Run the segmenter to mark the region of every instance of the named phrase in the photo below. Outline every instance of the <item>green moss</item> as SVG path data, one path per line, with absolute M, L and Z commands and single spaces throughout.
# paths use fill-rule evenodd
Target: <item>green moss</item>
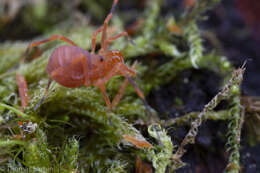
M 109 115 L 102 95 L 98 88 L 90 87 L 66 88 L 54 82 L 51 86 L 47 98 L 35 112 L 33 108 L 38 104 L 44 93 L 48 80 L 46 68 L 50 54 L 56 47 L 66 43 L 58 41 L 39 46 L 44 52 L 33 60 L 27 59 L 26 63 L 19 63 L 29 42 L 8 42 L 0 44 L 0 125 L 5 128 L 0 128 L 0 157 L 1 163 L 0 170 L 8 170 L 12 172 L 69 172 L 129 172 L 134 170 L 136 155 L 148 160 L 157 173 L 164 173 L 167 167 L 173 170 L 177 170 L 184 165 L 177 150 L 163 126 L 174 124 L 181 126 L 191 123 L 196 124 L 196 120 L 199 117 L 195 133 L 200 124 L 208 119 L 216 120 L 231 121 L 230 134 L 229 142 L 233 153 L 230 157 L 230 163 L 239 167 L 239 144 L 235 131 L 239 118 L 238 110 L 240 106 L 238 100 L 229 101 L 235 105 L 233 109 L 227 110 L 214 111 L 212 107 L 204 112 L 204 116 L 200 117 L 198 112 L 192 112 L 182 117 L 164 122 L 160 120 L 161 124 L 146 125 L 148 118 L 144 105 L 131 86 L 127 87 L 125 94 L 114 111 Z M 109 49 L 118 49 L 122 51 L 129 66 L 133 63 L 133 60 L 137 60 L 137 83 L 144 92 L 146 96 L 150 94 L 151 90 L 173 81 L 178 74 L 187 69 L 198 68 L 202 70 L 207 69 L 229 79 L 229 74 L 233 69 L 229 61 L 212 50 L 208 54 L 204 52 L 203 40 L 200 34 L 200 30 L 196 22 L 208 8 L 214 6 L 217 1 L 200 0 L 190 12 L 186 12 L 179 18 L 160 17 L 161 0 L 151 0 L 147 4 L 144 14 L 139 14 L 147 17 L 140 31 L 132 39 L 137 46 L 131 44 L 124 38 L 114 41 Z M 29 14 L 33 14 L 37 21 L 33 26 L 46 33 L 32 41 L 44 39 L 53 34 L 61 34 L 69 38 L 84 49 L 89 50 L 91 45 L 91 36 L 97 26 L 82 24 L 73 25 L 71 18 L 62 23 L 54 26 L 46 27 L 44 16 L 50 9 L 43 6 L 39 11 L 31 10 Z M 19 111 L 20 103 L 15 77 L 16 71 L 24 75 L 28 83 L 31 98 L 28 106 L 23 113 Z M 138 149 L 123 143 L 123 134 L 137 136 L 141 139 L 154 140 L 152 149 Z M 25 138 L 15 139 L 15 135 L 20 135 L 20 129 L 16 121 L 22 121 L 37 123 L 37 130 L 31 134 L 25 133 Z M 123 81 L 123 77 L 113 77 L 106 86 L 110 98 L 115 96 Z M 231 84 L 227 95 L 220 98 L 213 107 L 215 107 L 220 100 L 232 97 L 239 99 L 239 81 Z M 171 18 L 175 19 L 175 23 L 181 27 L 183 34 L 177 35 L 168 30 L 167 23 Z M 96 9 L 104 9 L 95 2 L 83 2 L 83 9 L 93 5 L 92 13 L 104 18 L 104 10 L 95 13 Z M 114 16 L 111 23 L 122 31 L 126 19 Z M 138 128 L 132 125 L 141 122 L 142 128 Z M 193 134 L 191 139 L 185 141 L 193 141 L 197 133 Z M 178 104 L 182 104 L 180 99 L 174 98 Z M 235 110 L 234 116 L 230 116 L 229 112 Z M 157 115 L 156 111 L 152 109 L 152 114 Z M 191 19 L 194 15 L 199 17 Z M 99 44 L 100 37 L 96 40 Z
M 24 51 L 26 44 L 26 43 L 19 42 L 15 43 L 7 42 L 3 44 L 1 44 L 0 53 L 0 58 L 1 56 L 0 63 L 0 76 L 2 76 L 4 72 L 5 72 L 11 68 L 12 67 L 19 63 L 19 61 L 23 56 Z
M 160 125 L 156 125 L 156 124 L 148 127 L 148 131 L 149 135 L 156 139 L 158 143 L 157 145 L 156 145 L 154 150 L 149 150 L 148 153 L 148 159 L 151 160 L 156 173 L 164 173 L 166 170 L 167 166 L 174 167 L 177 165 L 170 165 L 171 161 L 171 159 L 174 147 L 171 141 L 171 139 L 167 134 L 165 130 L 160 127 Z

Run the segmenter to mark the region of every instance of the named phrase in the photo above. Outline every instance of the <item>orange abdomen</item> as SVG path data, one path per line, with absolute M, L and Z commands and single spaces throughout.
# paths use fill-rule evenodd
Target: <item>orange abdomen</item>
M 90 70 L 91 62 L 91 54 L 86 51 L 85 50 L 78 47 L 65 45 L 59 47 L 54 50 L 50 57 L 47 67 L 47 71 L 51 78 L 60 84 L 66 87 L 73 88 L 78 87 L 84 85 L 85 80 L 89 79 L 88 78 L 88 71 Z

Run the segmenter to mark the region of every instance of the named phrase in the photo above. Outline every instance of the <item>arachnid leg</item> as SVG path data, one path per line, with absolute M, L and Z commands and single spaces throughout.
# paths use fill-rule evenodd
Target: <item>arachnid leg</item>
M 107 30 L 107 26 L 113 15 L 113 13 L 117 4 L 118 0 L 114 0 L 113 3 L 112 7 L 109 14 L 108 15 L 105 20 L 103 26 L 104 28 L 103 29 L 101 41 L 101 48 L 104 49 L 105 47 L 105 43 L 107 35 L 106 34 Z
M 120 74 L 126 77 L 127 76 L 136 77 L 136 73 L 134 69 L 130 68 L 124 64 L 120 64 L 119 67 Z
M 117 94 L 114 98 L 112 102 L 112 108 L 113 110 L 121 99 L 123 95 L 128 84 L 128 80 L 126 78 L 123 82 L 123 84 L 122 84 L 120 89 L 119 90 Z
M 30 99 L 29 95 L 28 86 L 26 81 L 24 77 L 24 76 L 17 72 L 16 75 L 16 80 L 18 87 L 19 94 L 21 101 L 22 108 L 24 109 L 26 108 L 28 103 Z
M 124 80 L 122 85 L 117 94 L 114 98 L 112 102 L 112 109 L 114 109 L 122 97 L 128 84 L 128 80 L 126 77 L 125 80 Z M 137 61 L 135 61 L 131 67 L 132 70 L 135 71 L 135 69 Z
M 61 35 L 54 35 L 49 38 L 41 41 L 39 41 L 33 42 L 29 44 L 25 52 L 25 59 L 28 55 L 29 51 L 32 47 L 35 47 L 41 44 L 52 41 L 56 40 L 60 40 L 68 43 L 74 46 L 77 46 L 74 42 L 67 38 Z
M 145 99 L 144 95 L 140 88 L 139 88 L 134 80 L 127 76 L 127 78 L 130 83 L 134 88 L 139 97 L 143 100 L 144 105 L 148 114 L 149 120 L 151 119 L 151 115 L 152 115 L 150 110 L 149 107 L 149 106 L 146 100 Z
M 111 103 L 105 89 L 105 85 L 103 84 L 102 84 L 98 86 L 100 89 L 104 97 L 104 99 L 108 108 L 108 113 L 112 112 L 111 111 Z
M 95 53 L 96 43 L 96 38 L 98 34 L 98 33 L 102 32 L 104 27 L 102 25 L 101 27 L 94 31 L 92 35 L 92 41 L 91 45 L 92 43 L 91 54 L 94 54 Z
M 111 120 L 111 116 L 110 118 L 109 113 L 111 113 L 111 103 L 105 89 L 105 85 L 104 84 L 100 84 L 102 85 L 99 85 L 99 87 L 104 97 L 104 99 L 108 108 L 108 119 L 110 126 L 112 124 Z
M 108 39 L 105 40 L 105 42 L 103 50 L 106 51 L 106 48 L 107 50 L 109 43 L 110 45 L 110 42 L 124 36 L 127 36 L 129 40 L 128 32 L 127 34 L 127 32 L 123 32 L 119 34 L 108 38 Z
M 34 111 L 36 111 L 41 104 L 42 104 L 46 97 L 48 93 L 49 88 L 52 81 L 52 79 L 49 79 L 47 86 L 45 90 L 44 96 L 42 97 L 39 103 L 35 106 Z
M 128 81 L 134 88 L 139 97 L 141 98 L 143 102 L 145 107 L 148 114 L 149 120 L 151 119 L 151 115 L 152 115 L 147 102 L 145 99 L 145 97 L 143 93 L 140 88 L 139 88 L 134 80 L 130 77 L 125 69 L 125 66 L 121 66 L 121 74 L 126 77 L 126 78 Z M 128 68 L 128 72 L 132 71 L 132 69 Z

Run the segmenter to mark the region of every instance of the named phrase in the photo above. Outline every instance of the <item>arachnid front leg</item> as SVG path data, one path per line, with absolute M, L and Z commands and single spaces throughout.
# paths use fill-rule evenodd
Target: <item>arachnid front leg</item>
M 129 37 L 127 38 L 130 39 L 127 32 L 123 32 L 119 34 L 108 38 L 105 42 L 103 50 L 106 51 L 106 48 L 107 50 L 109 43 L 110 45 L 110 42 L 124 36 L 125 36 Z
M 111 103 L 109 98 L 107 94 L 105 89 L 105 85 L 103 84 L 101 84 L 97 87 L 99 87 L 104 97 L 104 99 L 108 108 L 108 113 L 112 112 L 111 111 Z
M 91 45 L 92 43 L 91 54 L 94 54 L 95 53 L 96 43 L 96 38 L 98 34 L 99 33 L 103 31 L 104 27 L 105 26 L 101 26 L 101 27 L 94 31 L 92 35 L 92 41 Z
M 141 98 L 143 102 L 145 107 L 148 114 L 149 120 L 151 119 L 152 114 L 149 108 L 149 106 L 146 100 L 145 101 L 145 97 L 143 93 L 134 80 L 129 76 L 129 72 L 133 72 L 133 70 L 124 65 L 119 66 L 121 67 L 121 74 L 126 77 L 126 78 L 128 81 L 134 88 L 139 97 Z M 134 72 L 135 75 L 133 76 L 136 76 L 136 73 Z M 127 71 L 126 69 L 127 67 Z
M 120 74 L 119 69 L 120 69 L 120 65 L 118 65 L 114 67 L 114 69 L 109 72 L 104 78 L 97 80 L 94 84 L 94 86 L 99 87 L 101 89 L 102 93 L 104 96 L 105 101 L 108 108 L 109 112 L 111 111 L 111 103 L 107 94 L 105 90 L 105 84 L 114 76 L 118 74 Z
M 128 84 L 128 80 L 126 77 L 125 80 L 124 80 L 122 85 L 117 94 L 114 98 L 112 102 L 112 109 L 114 109 L 122 97 Z M 135 71 L 135 66 L 136 68 L 137 61 L 135 61 L 131 67 L 132 70 Z
M 101 41 L 101 48 L 104 49 L 105 47 L 105 43 L 107 36 L 107 32 L 106 34 L 107 30 L 107 26 L 113 15 L 113 13 L 118 2 L 118 0 L 114 0 L 113 3 L 112 7 L 109 14 L 107 16 L 104 22 L 103 27 L 104 27 L 103 29 Z

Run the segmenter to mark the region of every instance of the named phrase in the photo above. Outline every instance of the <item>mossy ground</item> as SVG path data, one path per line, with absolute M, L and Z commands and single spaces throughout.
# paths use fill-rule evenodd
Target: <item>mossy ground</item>
M 134 172 L 136 159 L 138 155 L 143 160 L 150 164 L 154 172 L 163 173 L 167 170 L 177 170 L 183 166 L 182 156 L 185 152 L 184 146 L 193 141 L 197 134 L 199 125 L 209 119 L 214 121 L 223 120 L 228 124 L 227 131 L 229 137 L 227 141 L 231 153 L 227 171 L 236 172 L 240 171 L 239 156 L 239 147 L 241 114 L 240 99 L 240 83 L 242 79 L 242 72 L 237 71 L 231 76 L 234 69 L 228 60 L 215 51 L 213 42 L 212 49 L 205 50 L 202 37 L 197 22 L 203 18 L 203 12 L 215 6 L 219 1 L 200 0 L 190 9 L 183 10 L 182 14 L 169 13 L 164 18 L 160 15 L 163 1 L 157 0 L 150 0 L 144 6 L 144 12 L 139 14 L 137 18 L 145 18 L 144 22 L 132 37 L 135 46 L 122 37 L 111 44 L 110 49 L 122 51 L 129 66 L 137 59 L 137 83 L 147 97 L 154 117 L 160 119 L 158 124 L 148 124 L 148 118 L 145 108 L 132 87 L 128 87 L 123 98 L 110 116 L 112 124 L 108 119 L 107 109 L 101 92 L 95 87 L 66 88 L 56 83 L 52 83 L 47 97 L 43 104 L 35 112 L 33 109 L 43 96 L 48 80 L 48 76 L 45 69 L 50 55 L 53 50 L 64 43 L 57 41 L 43 45 L 32 50 L 25 63 L 20 63 L 29 41 L 3 42 L 0 49 L 0 171 L 7 172 Z M 23 17 L 28 23 L 28 14 L 33 16 L 35 30 L 43 34 L 31 41 L 40 40 L 54 34 L 61 34 L 71 39 L 82 48 L 89 50 L 91 43 L 91 35 L 97 27 L 81 16 L 77 22 L 73 16 L 57 24 L 51 20 L 46 19 L 56 15 L 58 19 L 62 18 L 53 9 L 41 4 L 39 11 L 34 8 L 28 8 Z M 29 87 L 29 92 L 31 99 L 28 106 L 23 113 L 19 112 L 20 102 L 15 77 L 17 71 L 25 77 Z M 153 93 L 176 82 L 179 87 L 167 87 L 173 90 L 180 89 L 174 98 L 169 96 L 164 99 L 160 96 L 159 105 L 165 105 L 162 109 L 154 104 Z M 94 8 L 88 12 L 90 16 L 96 16 L 97 20 L 104 18 L 107 9 L 94 1 L 82 1 L 81 8 L 90 7 Z M 135 136 L 141 139 L 145 139 L 153 144 L 154 148 L 148 149 L 136 148 L 122 139 L 124 134 Z M 32 122 L 37 124 L 36 131 L 31 134 L 26 134 L 25 138 L 19 139 L 14 138 L 21 133 L 17 121 Z M 116 26 L 117 32 L 122 31 L 126 21 L 129 17 L 129 12 L 121 12 L 117 11 L 109 26 Z M 191 135 L 181 142 L 174 138 L 174 132 L 167 133 L 172 129 L 179 130 L 175 127 L 187 126 L 191 127 Z M 113 77 L 106 86 L 110 98 L 114 97 L 123 81 L 123 77 Z M 169 25 L 178 27 L 182 32 L 175 32 L 169 29 Z M 214 109 L 222 100 L 226 100 L 226 106 Z M 175 117 L 177 111 L 173 107 L 182 109 L 182 116 Z M 70 7 L 60 9 L 66 17 Z M 210 91 L 202 102 L 204 91 Z M 191 72 L 190 76 L 184 75 L 183 79 L 179 79 L 187 72 Z M 216 94 L 216 99 L 206 105 Z M 219 81 L 216 85 L 209 84 L 214 81 Z M 199 77 L 206 74 L 209 79 Z

